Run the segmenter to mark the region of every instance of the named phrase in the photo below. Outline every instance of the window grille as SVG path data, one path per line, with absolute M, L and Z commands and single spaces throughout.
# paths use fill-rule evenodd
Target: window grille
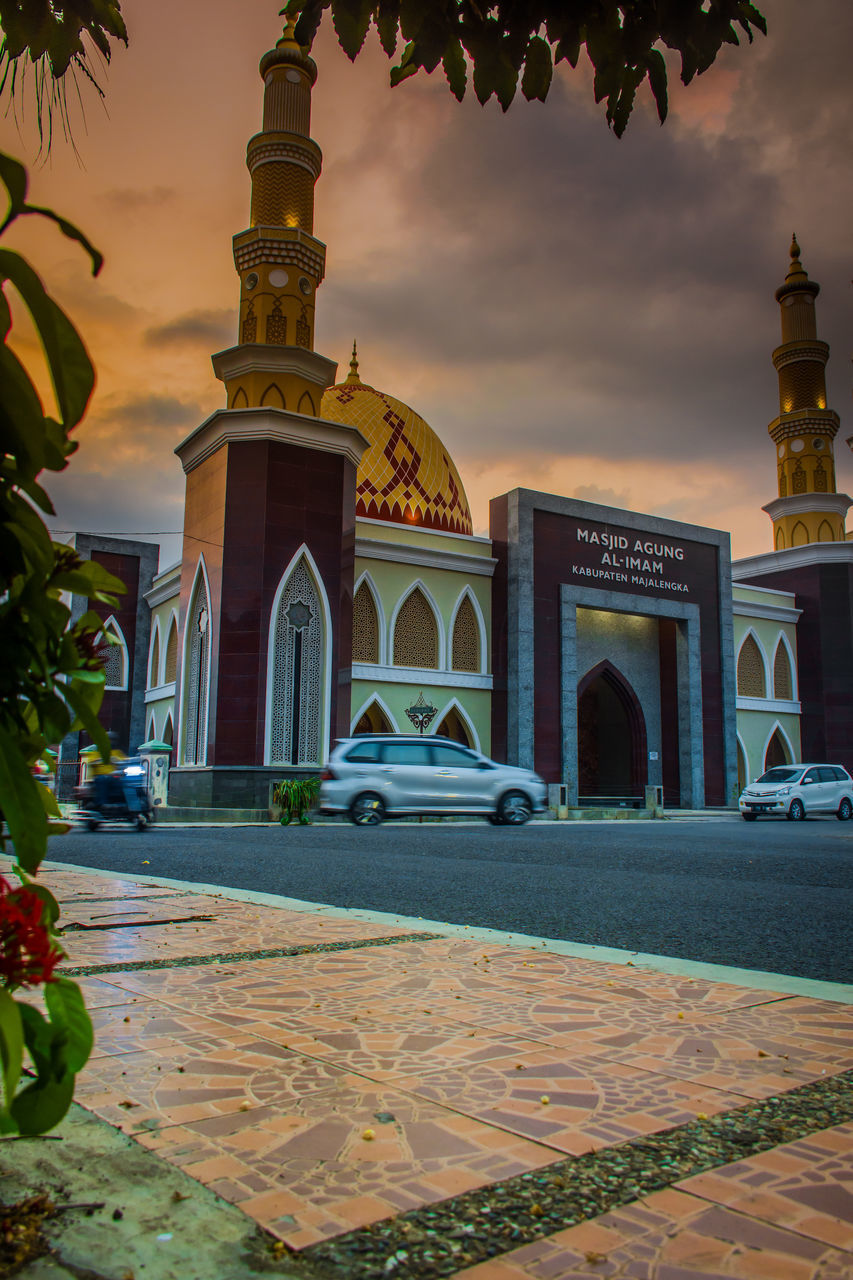
M 423 592 L 417 587 L 406 599 L 397 616 L 394 633 L 393 660 L 395 666 L 430 668 L 438 668 L 438 631 L 435 616 Z
M 271 762 L 296 765 L 321 763 L 321 720 L 324 692 L 324 630 L 322 610 L 317 589 L 304 557 L 297 564 L 281 596 L 273 634 L 273 659 L 270 744 Z
M 149 688 L 153 688 L 159 685 L 160 652 L 159 637 L 159 632 L 155 627 L 153 638 L 149 666 Z
M 173 617 L 170 628 L 167 640 L 165 660 L 164 682 L 168 683 L 176 681 L 178 635 L 176 623 Z
M 210 633 L 208 600 L 204 580 L 200 577 L 193 605 L 189 615 L 188 661 L 186 713 L 186 731 L 184 756 L 186 764 L 204 764 L 206 759 L 208 708 L 208 684 Z
M 379 624 L 375 602 L 371 591 L 366 582 L 362 582 L 355 595 L 353 606 L 353 641 L 352 658 L 353 662 L 379 663 Z
M 470 598 L 466 596 L 458 609 L 454 623 L 452 642 L 452 670 L 475 672 L 480 671 L 480 638 L 476 615 Z
M 126 688 L 125 667 L 125 650 L 120 638 L 115 629 L 111 625 L 104 630 L 98 653 L 104 669 L 106 688 L 121 689 Z M 110 644 L 109 639 L 115 642 Z
M 766 689 L 764 663 L 758 646 L 753 636 L 748 635 L 741 648 L 738 660 L 737 673 L 737 693 L 742 696 L 766 698 Z
M 793 696 L 793 684 L 791 667 L 787 651 L 781 639 L 777 646 L 774 662 L 774 694 L 777 699 L 791 700 Z

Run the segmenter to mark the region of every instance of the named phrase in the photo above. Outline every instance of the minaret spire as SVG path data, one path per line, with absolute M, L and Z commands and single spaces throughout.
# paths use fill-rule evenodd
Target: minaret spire
M 359 374 L 359 369 L 356 340 L 354 338 L 353 345 L 352 356 L 350 362 L 350 371 L 345 383 L 351 385 L 356 384 L 361 384 L 361 380 Z
M 817 337 L 815 301 L 821 287 L 810 279 L 801 261 L 801 250 L 795 234 L 790 245 L 790 263 L 784 283 L 774 293 L 780 305 L 782 341 L 771 356 L 779 378 L 780 413 L 767 428 L 776 445 L 779 498 L 765 507 L 774 523 L 774 548 L 778 551 L 812 542 L 845 541 L 844 518 L 850 499 L 836 492 L 833 441 L 841 423 L 836 413 L 827 408 L 825 370 L 830 347 Z
M 322 152 L 310 136 L 311 92 L 317 77 L 316 63 L 294 37 L 294 22 L 288 21 L 274 48 L 262 56 L 259 68 L 264 85 L 262 130 L 248 141 L 247 164 L 251 177 L 250 227 L 233 238 L 234 261 L 241 281 L 237 346 L 214 357 L 215 372 L 225 382 L 228 408 L 272 407 L 317 416 L 322 391 L 334 378 L 328 376 L 330 363 L 314 353 L 315 298 L 325 270 L 325 246 L 313 236 L 314 186 L 321 172 Z

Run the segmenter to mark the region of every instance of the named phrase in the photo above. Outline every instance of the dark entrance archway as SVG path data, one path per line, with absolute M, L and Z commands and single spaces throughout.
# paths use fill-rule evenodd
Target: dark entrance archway
M 578 685 L 578 755 L 580 804 L 599 804 L 616 799 L 642 801 L 647 779 L 647 740 L 644 714 L 637 697 L 628 680 L 606 659 L 587 672 Z

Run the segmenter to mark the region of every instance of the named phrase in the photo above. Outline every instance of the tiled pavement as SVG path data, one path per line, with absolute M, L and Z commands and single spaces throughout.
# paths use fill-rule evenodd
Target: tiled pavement
M 77 1087 L 78 1102 L 220 1194 L 297 1251 L 361 1227 L 581 1155 L 732 1109 L 853 1068 L 853 1006 L 458 937 L 407 939 L 413 927 L 300 911 L 81 871 L 48 868 L 42 875 L 63 905 L 67 966 L 76 968 L 96 1026 L 96 1050 Z M 640 1280 L 836 1280 L 853 1276 L 853 1124 L 844 1124 L 704 1173 L 456 1273 L 476 1280 L 561 1280 L 590 1275 Z M 268 955 L 286 946 L 299 954 Z

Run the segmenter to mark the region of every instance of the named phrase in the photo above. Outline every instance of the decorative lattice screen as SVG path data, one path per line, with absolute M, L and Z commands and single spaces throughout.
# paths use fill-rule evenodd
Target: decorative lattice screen
M 206 759 L 208 704 L 208 682 L 210 633 L 208 600 L 204 580 L 200 577 L 192 609 L 189 613 L 189 631 L 187 657 L 186 690 L 186 729 L 184 759 L 186 764 L 204 764 Z
M 394 665 L 407 667 L 438 668 L 438 631 L 435 616 L 423 592 L 417 587 L 406 599 L 397 616 L 394 633 L 393 659 Z
M 160 680 L 159 676 L 160 660 L 159 631 L 155 630 L 152 645 L 149 666 L 149 687 L 153 688 L 159 685 Z
M 164 680 L 167 683 L 176 681 L 178 635 L 176 623 L 172 619 L 167 641 L 165 661 Z
M 353 606 L 353 639 L 352 658 L 353 662 L 379 663 L 379 627 L 376 607 L 371 591 L 364 581 L 355 594 Z
M 454 624 L 452 640 L 452 670 L 475 672 L 480 671 L 480 639 L 476 616 L 470 598 L 466 596 L 457 612 Z
M 298 764 L 320 764 L 324 661 L 324 628 L 318 592 L 306 562 L 302 558 L 295 568 L 281 596 L 273 634 L 274 649 L 271 708 L 271 763 Z
M 737 668 L 737 691 L 740 696 L 757 697 L 766 697 L 765 670 L 763 660 L 758 646 L 752 635 L 746 638 L 741 648 Z
M 104 631 L 104 638 L 99 651 L 99 656 L 104 668 L 106 688 L 126 688 L 125 673 L 125 655 L 124 648 L 117 633 L 111 626 Z M 117 643 L 108 643 L 107 637 Z
M 788 654 L 784 644 L 780 641 L 777 647 L 774 662 L 774 696 L 778 699 L 792 700 L 793 696 L 793 688 L 792 673 Z

